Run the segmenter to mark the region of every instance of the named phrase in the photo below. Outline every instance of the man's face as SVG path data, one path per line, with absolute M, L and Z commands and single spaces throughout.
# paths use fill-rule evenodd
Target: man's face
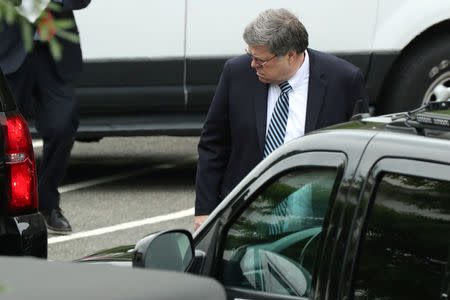
M 292 66 L 289 62 L 288 58 L 288 54 L 284 56 L 278 57 L 273 54 L 269 50 L 268 46 L 248 46 L 248 51 L 253 58 L 251 63 L 251 67 L 255 69 L 258 77 L 261 82 L 271 84 L 278 84 L 283 82 L 289 79 L 292 75 Z

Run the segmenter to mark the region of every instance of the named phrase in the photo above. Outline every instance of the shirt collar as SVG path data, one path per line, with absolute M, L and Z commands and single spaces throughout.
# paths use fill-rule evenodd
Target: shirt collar
M 305 57 L 303 63 L 299 69 L 288 81 L 294 91 L 298 90 L 305 83 L 305 79 L 307 80 L 309 77 L 309 71 L 310 67 L 309 56 L 307 50 L 305 50 Z

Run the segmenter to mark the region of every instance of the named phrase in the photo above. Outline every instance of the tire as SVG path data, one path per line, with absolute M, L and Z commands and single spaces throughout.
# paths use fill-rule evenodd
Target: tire
M 74 139 L 78 142 L 87 143 L 91 143 L 98 142 L 103 138 L 101 137 L 77 137 Z
M 376 106 L 376 115 L 413 110 L 432 101 L 444 101 L 450 99 L 450 35 L 446 34 L 431 38 L 422 40 L 419 44 L 405 51 L 394 66 L 393 70 L 385 82 L 385 86 Z

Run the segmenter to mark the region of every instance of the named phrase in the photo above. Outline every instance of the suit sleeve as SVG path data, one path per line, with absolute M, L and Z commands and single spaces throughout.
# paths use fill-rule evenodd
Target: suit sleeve
M 62 5 L 62 10 L 64 11 L 77 10 L 82 9 L 86 7 L 90 4 L 91 0 L 63 0 Z
M 348 109 L 348 119 L 355 113 L 364 113 L 369 112 L 369 108 L 368 103 L 369 103 L 367 94 L 363 77 L 361 72 L 358 68 L 353 74 L 351 82 L 349 87 L 352 95 L 351 100 L 351 105 Z
M 223 179 L 224 173 L 230 154 L 230 136 L 228 106 L 230 66 L 226 63 L 205 121 L 198 146 L 199 157 L 197 166 L 196 187 L 195 215 L 206 215 L 211 213 L 220 202 L 220 189 Z

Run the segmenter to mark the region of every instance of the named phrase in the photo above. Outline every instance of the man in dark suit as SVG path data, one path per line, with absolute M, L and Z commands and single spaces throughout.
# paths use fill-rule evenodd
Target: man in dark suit
M 62 47 L 62 56 L 61 60 L 56 61 L 50 53 L 47 40 L 53 37 L 48 35 L 52 30 L 35 31 L 35 40 L 32 51 L 28 53 L 25 50 L 20 27 L 16 24 L 10 25 L 4 24 L 0 33 L 0 67 L 5 74 L 20 111 L 26 116 L 30 116 L 34 112 L 35 125 L 43 139 L 44 145 L 42 158 L 38 172 L 39 209 L 45 218 L 49 231 L 60 233 L 67 233 L 72 230 L 70 224 L 60 210 L 60 196 L 57 188 L 65 174 L 78 125 L 78 113 L 72 83 L 76 75 L 80 73 L 82 66 L 82 57 L 80 45 L 63 39 L 58 39 Z M 51 0 L 59 5 L 61 10 L 46 16 L 51 18 L 72 20 L 75 24 L 69 31 L 78 34 L 72 10 L 85 8 L 91 0 Z M 39 36 L 44 32 L 48 33 L 44 36 Z
M 366 94 L 362 75 L 358 68 L 339 58 L 308 48 L 308 33 L 296 16 L 284 9 L 270 9 L 263 12 L 246 27 L 243 36 L 248 46 L 247 54 L 231 59 L 226 63 L 207 116 L 202 132 L 198 148 L 199 156 L 197 169 L 196 188 L 195 219 L 194 228 L 198 228 L 221 201 L 261 160 L 282 144 L 292 139 L 314 130 L 350 120 L 356 102 L 368 111 Z

